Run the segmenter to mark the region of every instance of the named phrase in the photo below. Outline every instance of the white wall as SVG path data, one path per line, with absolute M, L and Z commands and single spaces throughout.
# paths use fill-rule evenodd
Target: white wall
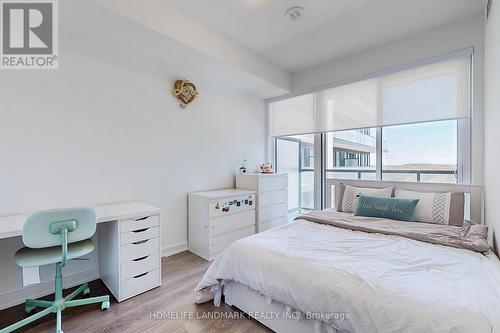
M 265 105 L 263 99 L 235 88 L 220 70 L 210 77 L 193 69 L 200 65 L 190 53 L 180 56 L 176 45 L 157 34 L 96 8 L 78 8 L 60 4 L 60 69 L 49 71 L 0 71 L 0 216 L 56 207 L 87 205 L 136 200 L 160 207 L 166 212 L 162 246 L 166 252 L 185 248 L 187 239 L 187 192 L 233 187 L 236 164 L 244 154 L 252 170 L 265 159 Z M 22 244 L 19 238 L 0 242 L 0 304 L 2 295 L 21 287 L 21 271 L 13 262 L 13 254 Z M 196 83 L 200 93 L 199 99 L 184 111 L 170 94 L 173 81 L 187 76 Z M 45 280 L 51 278 L 53 272 L 48 270 L 42 275 Z M 89 269 L 84 262 L 76 270 Z M 217 64 L 207 63 L 208 68 L 217 69 Z
M 492 6 L 489 18 L 486 23 L 485 52 L 485 150 L 485 166 L 484 170 L 485 190 L 485 207 L 486 223 L 494 234 L 493 241 L 498 255 L 500 248 L 500 175 L 499 169 L 500 163 L 500 151 L 499 147 L 500 139 L 500 33 L 500 0 L 494 0 Z
M 474 47 L 474 78 L 473 82 L 474 92 L 473 96 L 474 106 L 474 112 L 472 122 L 472 182 L 476 184 L 482 184 L 483 170 L 482 160 L 483 156 L 483 71 L 484 47 L 484 16 L 478 15 L 451 25 L 409 36 L 404 40 L 392 43 L 338 60 L 295 74 L 292 79 L 294 92 L 302 92 L 322 85 L 338 83 L 348 80 L 354 80 L 396 66 L 414 62 L 466 48 Z

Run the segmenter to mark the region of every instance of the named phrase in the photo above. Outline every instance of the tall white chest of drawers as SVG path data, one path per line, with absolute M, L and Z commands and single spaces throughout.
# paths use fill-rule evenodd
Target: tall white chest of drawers
M 214 257 L 235 241 L 242 238 L 255 234 L 255 191 L 228 189 L 224 190 L 189 193 L 188 237 L 189 251 L 209 261 L 214 259 Z
M 256 231 L 261 232 L 282 224 L 288 223 L 288 176 L 285 174 L 245 174 L 236 176 L 236 187 L 239 189 L 251 190 L 256 192 Z

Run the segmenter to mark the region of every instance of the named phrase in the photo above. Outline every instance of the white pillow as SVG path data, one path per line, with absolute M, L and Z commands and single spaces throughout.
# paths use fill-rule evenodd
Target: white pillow
M 352 213 L 356 210 L 359 196 L 362 195 L 372 196 L 379 197 L 391 197 L 393 189 L 392 187 L 385 188 L 379 189 L 381 188 L 367 188 L 355 187 L 350 185 L 346 185 L 342 201 L 342 211 L 345 212 Z
M 395 198 L 410 199 L 420 199 L 416 207 L 414 217 L 414 221 L 441 224 L 449 224 L 451 197 L 452 193 L 450 192 L 441 193 L 437 192 L 420 192 L 412 191 L 396 188 L 395 193 Z

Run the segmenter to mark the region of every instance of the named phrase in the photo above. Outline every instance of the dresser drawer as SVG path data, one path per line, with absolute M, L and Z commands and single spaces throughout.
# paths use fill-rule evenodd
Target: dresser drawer
M 154 288 L 160 285 L 160 270 L 154 270 L 131 278 L 127 280 L 122 281 L 121 286 L 121 291 L 120 295 L 122 300 L 129 298 L 136 295 Z
M 256 211 L 252 210 L 239 213 L 212 219 L 209 220 L 209 233 L 210 237 L 219 235 L 241 229 L 247 227 L 255 225 L 255 212 Z
M 154 254 L 159 252 L 159 238 L 150 239 L 145 241 L 141 241 L 121 246 L 121 262 L 129 261 L 135 259 L 143 257 L 149 255 Z
M 287 189 L 288 187 L 288 177 L 285 175 L 281 176 L 271 176 L 261 177 L 259 178 L 258 189 L 259 192 L 273 191 L 278 190 Z
M 282 203 L 284 204 L 279 204 L 277 205 L 260 208 L 257 210 L 258 218 L 258 223 L 266 222 L 266 221 L 278 218 L 283 216 L 287 216 L 288 212 L 288 203 Z
M 256 226 L 257 232 L 259 233 L 270 229 L 288 223 L 288 217 L 286 216 L 284 216 L 279 218 L 264 222 L 265 223 L 258 223 Z
M 279 191 L 262 192 L 258 193 L 257 196 L 257 207 L 259 208 L 284 203 L 288 201 L 288 191 L 286 190 L 277 190 Z
M 213 218 L 221 216 L 225 216 L 237 213 L 244 211 L 253 210 L 255 205 L 255 196 L 253 193 L 247 195 L 232 197 L 209 201 L 209 217 Z
M 145 240 L 159 237 L 159 228 L 157 227 L 148 227 L 150 228 L 146 228 L 133 231 L 124 233 L 123 232 L 120 236 L 120 244 L 123 245 L 141 241 Z
M 121 275 L 120 280 L 126 280 L 138 275 L 159 269 L 159 252 L 154 254 L 139 258 L 129 261 L 123 262 L 121 265 Z
M 149 217 L 145 217 L 137 219 L 125 220 L 120 222 L 120 232 L 123 233 L 142 229 L 159 225 L 159 217 L 157 216 L 147 216 Z
M 209 242 L 210 248 L 210 254 L 213 255 L 218 253 L 222 251 L 230 245 L 235 241 L 242 238 L 255 234 L 255 227 L 253 224 L 252 226 L 233 232 L 218 236 L 210 238 Z

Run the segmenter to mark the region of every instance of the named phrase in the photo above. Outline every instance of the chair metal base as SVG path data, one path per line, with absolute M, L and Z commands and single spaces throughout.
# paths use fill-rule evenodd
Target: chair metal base
M 92 304 L 101 303 L 101 310 L 107 310 L 110 306 L 109 295 L 103 296 L 74 300 L 75 297 L 81 294 L 84 296 L 90 295 L 90 289 L 87 283 L 83 284 L 74 291 L 65 297 L 62 297 L 62 284 L 61 267 L 59 263 L 56 266 L 55 293 L 55 301 L 51 301 L 27 299 L 25 303 L 25 312 L 29 313 L 36 308 L 43 308 L 45 309 L 5 328 L 0 330 L 0 333 L 7 333 L 12 332 L 41 318 L 52 313 L 56 313 L 56 333 L 63 333 L 62 328 L 62 322 L 61 313 L 66 308 Z

